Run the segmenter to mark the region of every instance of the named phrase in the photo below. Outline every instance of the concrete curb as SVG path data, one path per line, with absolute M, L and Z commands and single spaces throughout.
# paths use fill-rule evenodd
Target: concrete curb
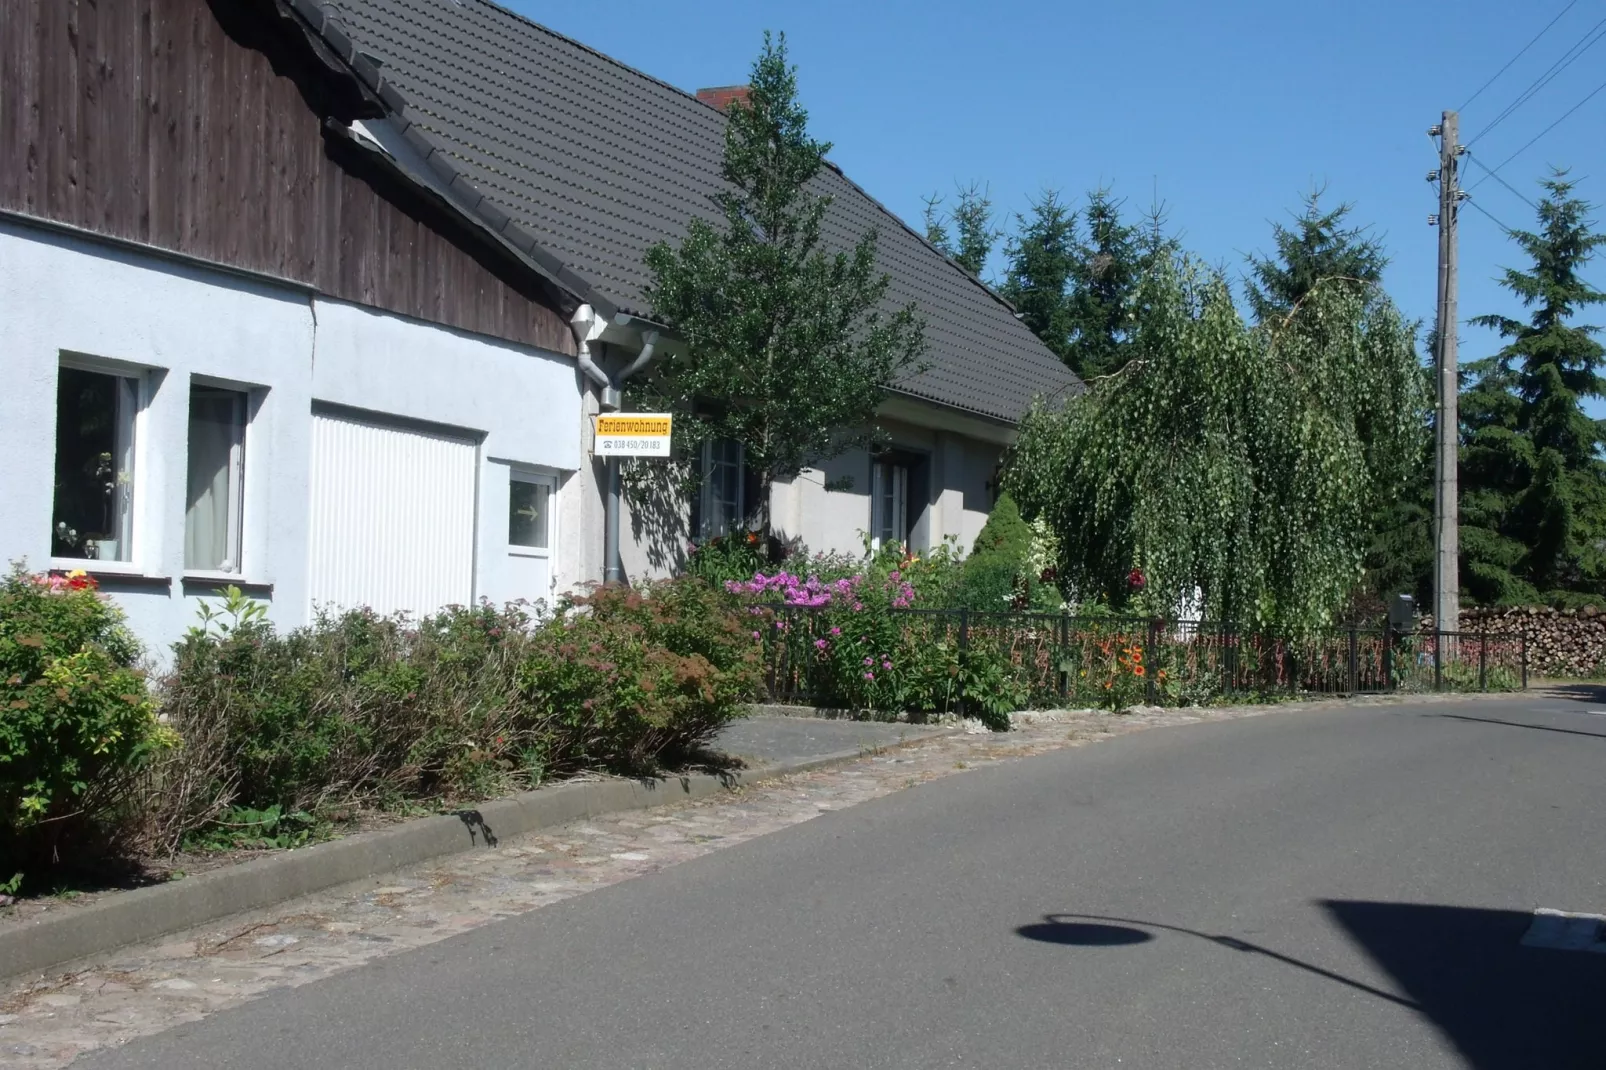
M 422 819 L 220 868 L 169 883 L 117 893 L 104 900 L 34 920 L 0 926 L 0 981 L 13 981 L 25 975 L 398 869 L 416 863 L 497 843 L 503 839 L 586 818 L 701 799 L 763 781 L 839 765 L 875 753 L 951 734 L 953 730 L 928 732 L 885 745 L 772 764 L 725 774 L 693 774 L 664 779 L 583 781 L 560 784 L 481 804 L 478 809 Z

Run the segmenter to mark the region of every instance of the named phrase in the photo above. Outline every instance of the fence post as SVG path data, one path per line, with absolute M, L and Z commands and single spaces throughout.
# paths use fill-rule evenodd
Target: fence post
M 1434 633 L 1434 692 L 1442 691 L 1443 687 L 1443 660 L 1444 632 L 1438 629 L 1437 624 Z
M 1394 691 L 1395 687 L 1393 671 L 1395 632 L 1392 625 L 1385 625 L 1382 658 L 1382 669 L 1384 678 L 1383 689 L 1386 693 Z
M 1527 630 L 1526 626 L 1520 636 L 1521 682 L 1522 689 L 1526 690 L 1528 686 L 1528 659 L 1526 641 Z
M 1487 638 L 1487 631 L 1483 630 L 1480 634 L 1479 667 L 1479 692 L 1487 691 L 1486 670 Z
M 1071 671 L 1068 665 L 1068 654 L 1070 627 L 1070 616 L 1068 612 L 1062 611 L 1059 627 L 1060 638 L 1058 651 L 1059 665 L 1060 694 L 1062 699 L 1068 698 L 1070 690 Z
M 1158 618 L 1152 618 L 1149 622 L 1146 646 L 1144 658 L 1145 668 L 1146 704 L 1152 706 L 1157 705 L 1156 662 L 1156 654 L 1160 622 Z
M 969 639 L 968 626 L 968 607 L 962 605 L 959 611 L 958 655 L 960 671 L 958 680 L 959 688 L 956 704 L 956 714 L 963 718 L 965 710 L 965 684 L 967 668 L 968 643 Z
M 1358 643 L 1358 629 L 1356 624 L 1352 622 L 1349 629 L 1348 656 L 1348 692 L 1352 695 L 1358 692 L 1359 688 Z

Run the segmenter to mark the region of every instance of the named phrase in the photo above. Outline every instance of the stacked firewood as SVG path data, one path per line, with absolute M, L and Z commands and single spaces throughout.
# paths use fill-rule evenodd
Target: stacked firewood
M 1525 635 L 1529 671 L 1535 675 L 1557 677 L 1592 677 L 1606 674 L 1606 613 L 1591 606 L 1575 610 L 1528 606 L 1524 607 L 1468 607 L 1461 610 L 1459 630 L 1463 635 Z M 1432 631 L 1435 625 L 1432 616 L 1421 620 L 1421 631 Z

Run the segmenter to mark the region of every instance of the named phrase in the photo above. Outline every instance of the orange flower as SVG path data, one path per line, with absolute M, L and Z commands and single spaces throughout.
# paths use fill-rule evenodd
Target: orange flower
M 1145 675 L 1145 670 L 1140 664 L 1133 667 L 1133 672 L 1135 676 L 1141 677 Z

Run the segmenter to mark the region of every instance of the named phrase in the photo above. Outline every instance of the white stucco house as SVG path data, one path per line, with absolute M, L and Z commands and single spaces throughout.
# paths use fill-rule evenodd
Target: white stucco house
M 122 606 L 156 656 L 196 620 L 196 601 L 232 583 L 265 602 L 279 626 L 298 626 L 322 606 L 428 613 L 451 603 L 545 599 L 603 577 L 604 467 L 590 457 L 591 414 L 629 401 L 606 384 L 653 336 L 677 344 L 643 306 L 641 253 L 711 207 L 725 118 L 718 109 L 482 0 L 274 0 L 229 6 L 197 0 L 0 0 L 6 24 L 41 28 L 0 57 L 9 142 L 0 149 L 0 559 L 58 571 L 86 568 Z M 844 243 L 877 226 L 895 303 L 917 302 L 928 323 L 930 369 L 899 386 L 882 411 L 894 450 L 838 457 L 774 492 L 772 515 L 785 535 L 814 549 L 857 549 L 863 535 L 927 546 L 953 535 L 966 546 L 986 519 L 996 461 L 1033 396 L 1078 385 L 1001 301 L 834 170 L 821 178 L 834 198 L 828 233 Z M 738 526 L 753 506 L 738 447 L 706 449 L 700 500 L 656 515 L 625 516 L 622 558 L 629 579 L 667 573 L 682 561 L 687 541 Z

